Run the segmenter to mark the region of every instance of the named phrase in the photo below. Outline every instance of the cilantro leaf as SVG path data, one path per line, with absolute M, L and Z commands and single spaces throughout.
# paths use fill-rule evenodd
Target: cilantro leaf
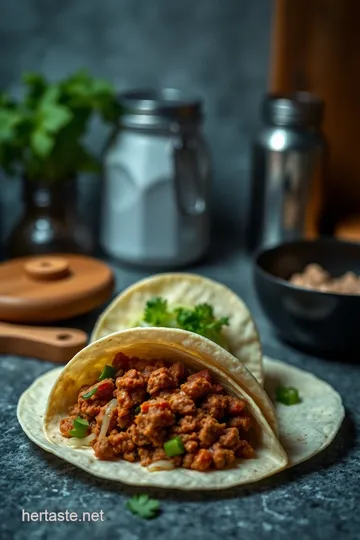
M 203 336 L 215 342 L 226 349 L 228 349 L 226 339 L 221 333 L 223 326 L 229 325 L 229 319 L 226 317 L 216 318 L 211 305 L 205 303 L 196 305 L 193 309 L 181 307 L 170 310 L 166 299 L 160 297 L 156 297 L 149 300 L 146 305 L 144 313 L 143 321 L 151 326 L 159 326 L 183 329 Z
M 177 316 L 176 320 L 179 327 L 183 329 L 197 333 L 200 329 L 199 319 L 195 311 L 189 309 L 183 308 L 177 308 L 175 311 Z
M 167 300 L 160 297 L 156 297 L 149 300 L 146 304 L 144 315 L 144 321 L 153 326 L 168 326 L 171 318 L 171 313 L 169 313 L 168 308 Z
M 221 334 L 222 327 L 228 325 L 229 321 L 227 317 L 222 317 L 218 319 L 214 315 L 212 306 L 208 304 L 198 304 L 192 309 L 179 308 L 175 310 L 177 315 L 177 324 L 179 328 L 199 334 L 213 341 L 226 348 L 226 340 Z
M 146 494 L 142 494 L 138 495 L 135 495 L 127 501 L 126 506 L 132 513 L 138 516 L 143 519 L 150 519 L 155 517 L 159 514 L 160 504 L 158 500 L 152 499 Z

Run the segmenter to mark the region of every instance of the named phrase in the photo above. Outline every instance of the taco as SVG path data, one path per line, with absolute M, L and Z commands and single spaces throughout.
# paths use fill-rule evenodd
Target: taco
M 207 338 L 180 329 L 150 328 L 135 328 L 118 332 L 94 342 L 78 353 L 64 368 L 50 393 L 44 420 L 45 435 L 56 453 L 71 461 L 69 453 L 77 453 L 77 464 L 92 474 L 134 485 L 148 485 L 186 489 L 219 489 L 256 481 L 282 470 L 287 464 L 287 456 L 262 412 L 264 391 L 248 371 L 235 357 Z M 223 360 L 228 369 L 226 373 L 217 366 Z
M 118 295 L 101 315 L 95 326 L 90 341 L 95 340 L 122 329 L 140 326 L 175 327 L 194 332 L 210 339 L 229 351 L 243 363 L 263 386 L 262 352 L 257 330 L 249 311 L 241 299 L 227 287 L 215 281 L 194 274 L 178 273 L 156 275 L 137 282 Z

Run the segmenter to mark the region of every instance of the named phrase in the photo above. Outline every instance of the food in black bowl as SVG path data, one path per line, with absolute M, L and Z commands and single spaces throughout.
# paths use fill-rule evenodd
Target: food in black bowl
M 352 295 L 356 294 L 360 294 L 360 275 L 358 276 L 353 272 L 348 272 L 338 277 L 334 277 L 318 264 L 312 263 L 306 266 L 303 272 L 293 274 L 288 281 L 292 284 L 303 288 L 316 290 L 322 292 L 329 292 L 341 294 L 348 294 Z
M 311 241 L 296 241 L 260 251 L 255 258 L 254 269 L 255 288 L 264 311 L 283 339 L 301 347 L 319 352 L 354 351 L 358 349 L 360 340 L 360 292 L 356 289 L 360 273 L 360 244 L 349 243 L 333 239 L 318 239 Z

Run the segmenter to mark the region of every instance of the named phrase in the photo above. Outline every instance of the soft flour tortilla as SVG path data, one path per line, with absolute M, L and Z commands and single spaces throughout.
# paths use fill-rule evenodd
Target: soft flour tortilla
M 285 363 L 264 357 L 264 366 L 266 378 L 265 388 L 274 402 L 279 425 L 279 435 L 280 441 L 287 453 L 289 460 L 288 467 L 292 466 L 307 460 L 324 449 L 332 442 L 342 423 L 345 412 L 340 395 L 328 384 L 312 374 Z M 275 393 L 278 386 L 294 387 L 298 389 L 301 399 L 299 404 L 288 406 L 275 402 Z
M 258 406 L 250 394 L 261 395 L 264 391 L 247 369 L 221 347 L 210 341 L 195 334 L 181 330 L 170 330 L 162 328 L 133 328 L 116 333 L 90 344 L 76 355 L 61 372 L 49 396 L 44 421 L 44 431 L 49 444 L 45 448 L 74 463 L 94 475 L 134 485 L 170 487 L 181 489 L 220 489 L 256 481 L 282 470 L 287 464 L 287 456 Z M 59 430 L 59 420 L 68 415 L 68 408 L 77 401 L 79 388 L 96 380 L 104 365 L 110 363 L 116 353 L 121 351 L 131 356 L 135 355 L 145 359 L 162 357 L 171 362 L 181 360 L 192 370 L 196 371 L 206 368 L 210 370 L 214 379 L 224 385 L 228 393 L 240 397 L 246 402 L 248 410 L 254 421 L 253 435 L 255 440 L 255 458 L 238 461 L 229 469 L 212 471 L 205 473 L 179 468 L 169 471 L 150 472 L 138 463 L 130 463 L 124 460 L 112 461 L 101 461 L 95 457 L 92 448 L 72 449 Z M 207 361 L 208 357 L 225 355 L 230 370 L 232 361 L 234 369 L 231 377 Z M 20 423 L 27 423 L 23 419 L 23 410 L 20 405 L 19 412 Z M 247 391 L 248 382 L 252 386 L 251 391 Z M 38 389 L 36 399 L 40 399 Z
M 160 296 L 167 299 L 170 307 L 192 307 L 197 304 L 207 303 L 213 306 L 215 317 L 229 317 L 229 326 L 223 328 L 222 332 L 228 343 L 230 352 L 244 364 L 262 385 L 264 381 L 263 377 L 262 354 L 258 333 L 251 315 L 244 303 L 235 293 L 225 286 L 215 281 L 193 274 L 179 273 L 157 274 L 138 282 L 128 288 L 114 299 L 100 317 L 95 326 L 91 336 L 91 341 L 95 340 L 120 330 L 136 326 L 142 318 L 146 302 L 152 298 Z
M 135 343 L 140 356 L 145 358 L 151 343 L 150 354 L 161 355 L 162 346 L 171 344 L 171 350 L 173 355 L 177 354 L 185 360 L 187 355 L 198 359 L 202 362 L 206 363 L 208 367 L 221 370 L 225 376 L 235 379 L 261 410 L 270 426 L 276 435 L 278 430 L 275 410 L 271 401 L 250 371 L 230 353 L 215 343 L 197 334 L 178 329 L 151 327 L 137 327 L 115 333 L 121 337 L 121 347 L 127 348 L 130 352 Z M 93 347 L 89 346 L 78 353 L 70 365 L 75 364 L 75 358 L 82 358 L 81 363 L 89 369 L 93 352 L 98 350 L 93 342 Z M 113 354 L 117 353 L 118 342 L 113 334 L 100 339 L 100 350 L 106 348 Z M 93 382 L 95 378 L 90 375 L 83 384 Z M 94 372 L 95 370 L 99 368 L 94 365 Z
M 344 410 L 340 396 L 331 386 L 311 374 L 279 361 L 274 360 L 264 357 L 264 367 L 268 390 L 273 397 L 276 388 L 279 384 L 297 386 L 303 401 L 299 404 L 287 407 L 281 404 L 275 404 L 279 423 L 279 436 L 280 442 L 288 455 L 288 467 L 296 465 L 310 458 L 324 449 L 333 441 L 341 425 L 344 415 Z M 94 472 L 89 466 L 94 458 L 88 450 L 88 462 L 84 459 L 83 454 L 70 448 L 55 445 L 47 440 L 43 430 L 43 421 L 49 393 L 61 372 L 61 368 L 56 368 L 40 377 L 24 392 L 19 401 L 17 413 L 20 424 L 27 435 L 35 444 L 82 469 L 97 476 L 109 478 L 108 464 L 104 462 L 103 469 Z M 145 473 L 143 468 L 136 466 L 134 472 L 140 485 Z M 155 476 L 152 485 L 161 485 Z M 192 486 L 183 486 L 181 488 L 196 489 Z

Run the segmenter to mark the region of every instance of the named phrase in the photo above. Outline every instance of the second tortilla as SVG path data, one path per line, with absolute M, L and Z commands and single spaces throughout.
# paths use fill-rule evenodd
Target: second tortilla
M 241 299 L 227 287 L 213 280 L 193 274 L 180 273 L 157 274 L 140 281 L 131 286 L 117 296 L 102 314 L 98 320 L 91 335 L 91 342 L 117 331 L 136 326 L 141 319 L 147 301 L 155 297 L 161 297 L 167 300 L 170 307 L 187 306 L 193 307 L 198 304 L 208 304 L 212 306 L 216 317 L 229 317 L 229 326 L 222 330 L 228 344 L 230 352 L 241 361 L 263 386 L 264 382 L 261 345 L 256 327 L 249 310 Z

